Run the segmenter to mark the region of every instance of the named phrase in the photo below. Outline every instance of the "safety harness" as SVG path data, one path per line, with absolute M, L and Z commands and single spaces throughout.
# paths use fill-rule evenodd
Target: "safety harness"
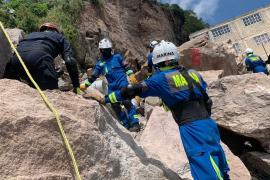
M 181 67 L 180 69 L 179 67 L 179 71 L 183 76 L 186 80 L 187 80 L 190 94 L 190 99 L 184 103 L 182 102 L 177 103 L 171 107 L 170 108 L 170 109 L 177 124 L 180 126 L 187 123 L 197 120 L 208 119 L 210 118 L 211 112 L 212 101 L 209 97 L 208 95 L 199 83 L 194 80 L 189 74 L 187 70 L 183 67 Z M 195 87 L 199 90 L 202 95 L 202 97 L 196 97 L 194 90 Z

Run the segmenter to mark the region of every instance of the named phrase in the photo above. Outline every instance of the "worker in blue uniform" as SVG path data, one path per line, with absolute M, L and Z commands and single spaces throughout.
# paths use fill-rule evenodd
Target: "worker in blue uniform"
M 266 64 L 261 58 L 262 57 L 260 57 L 256 55 L 254 55 L 253 49 L 249 48 L 247 48 L 245 52 L 246 53 L 245 64 L 248 71 L 252 71 L 254 73 L 264 73 L 268 75 L 269 74 L 267 69 Z
M 147 58 L 148 72 L 149 73 L 151 74 L 153 72 L 153 68 L 154 66 L 152 61 L 153 57 L 153 50 L 156 44 L 157 46 L 158 42 L 154 40 L 155 41 L 153 41 L 147 46 L 148 50 Z
M 188 69 L 178 67 L 178 61 L 180 57 L 176 46 L 170 42 L 162 41 L 154 48 L 153 55 L 153 64 L 155 64 L 159 70 L 149 78 L 141 83 L 136 85 L 130 85 L 106 96 L 98 97 L 92 97 L 102 103 L 112 103 L 110 96 L 115 96 L 114 102 L 132 98 L 137 95 L 141 97 L 154 96 L 160 97 L 166 105 L 171 111 L 175 120 L 179 127 L 180 134 L 184 148 L 188 158 L 192 175 L 195 180 L 228 180 L 229 176 L 228 173 L 229 169 L 224 152 L 220 144 L 220 136 L 216 122 L 211 117 L 211 110 L 212 102 L 206 92 L 207 85 L 198 72 L 194 70 L 186 70 Z
M 66 67 L 72 81 L 73 87 L 73 91 L 78 94 L 80 94 L 79 84 L 79 74 L 76 61 L 72 55 L 72 49 L 69 42 L 66 39 L 60 32 L 56 24 L 50 23 L 45 23 L 40 26 L 39 32 L 35 32 L 31 33 L 25 38 L 18 43 L 17 49 L 23 60 L 30 72 L 34 79 L 42 90 L 51 89 L 58 89 L 58 74 L 54 66 L 54 59 L 59 55 L 61 55 L 65 62 Z M 34 87 L 23 68 L 18 59 L 16 55 L 14 54 L 7 66 L 5 72 L 5 78 L 15 79 L 22 80 L 26 81 L 31 87 Z
M 103 57 L 98 61 L 92 74 L 85 83 L 80 86 L 81 90 L 84 90 L 92 84 L 100 75 L 104 75 L 108 82 L 108 93 L 113 93 L 111 92 L 119 90 L 124 87 L 125 87 L 129 84 L 127 77 L 128 76 L 134 73 L 128 66 L 124 60 L 121 55 L 112 53 L 112 44 L 109 39 L 105 38 L 99 42 L 99 49 Z M 138 117 L 136 113 L 136 107 L 132 104 L 130 100 L 124 100 L 117 104 L 114 96 L 109 96 L 112 103 L 112 107 L 116 113 L 118 117 L 122 123 L 129 131 L 136 132 L 140 131 L 140 127 Z M 127 109 L 127 114 L 121 107 L 121 103 Z

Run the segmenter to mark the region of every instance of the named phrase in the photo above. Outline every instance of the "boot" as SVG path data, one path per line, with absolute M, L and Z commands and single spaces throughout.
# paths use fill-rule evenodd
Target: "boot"
M 131 125 L 130 126 L 129 131 L 132 132 L 139 132 L 141 128 L 139 123 L 135 123 Z

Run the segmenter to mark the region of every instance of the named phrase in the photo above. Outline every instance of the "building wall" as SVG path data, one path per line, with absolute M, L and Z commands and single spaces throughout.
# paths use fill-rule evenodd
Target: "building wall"
M 230 21 L 225 22 L 207 29 L 210 37 L 210 40 L 217 43 L 222 43 L 231 41 L 232 45 L 236 43 L 240 45 L 241 49 L 242 50 L 237 53 L 242 54 L 247 47 L 254 49 L 254 53 L 260 55 L 263 59 L 267 59 L 267 56 L 264 49 L 262 45 L 257 45 L 255 39 L 254 41 L 254 37 L 267 33 L 269 38 L 270 36 L 270 6 L 249 13 L 236 18 Z M 242 19 L 256 13 L 259 13 L 261 17 L 262 21 L 246 26 L 245 25 Z M 224 25 L 228 25 L 230 29 L 230 32 L 217 37 L 214 37 L 212 31 L 213 30 Z M 269 42 L 265 43 L 264 44 L 267 54 L 270 54 L 270 38 Z M 194 33 L 189 37 L 192 38 L 198 36 L 198 34 L 203 32 L 205 31 L 202 31 Z

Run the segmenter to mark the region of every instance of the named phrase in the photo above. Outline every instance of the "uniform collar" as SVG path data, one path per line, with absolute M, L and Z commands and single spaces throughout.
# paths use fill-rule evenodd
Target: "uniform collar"
M 160 68 L 159 67 L 160 71 L 165 71 L 170 70 L 175 68 L 175 66 L 168 66 Z

